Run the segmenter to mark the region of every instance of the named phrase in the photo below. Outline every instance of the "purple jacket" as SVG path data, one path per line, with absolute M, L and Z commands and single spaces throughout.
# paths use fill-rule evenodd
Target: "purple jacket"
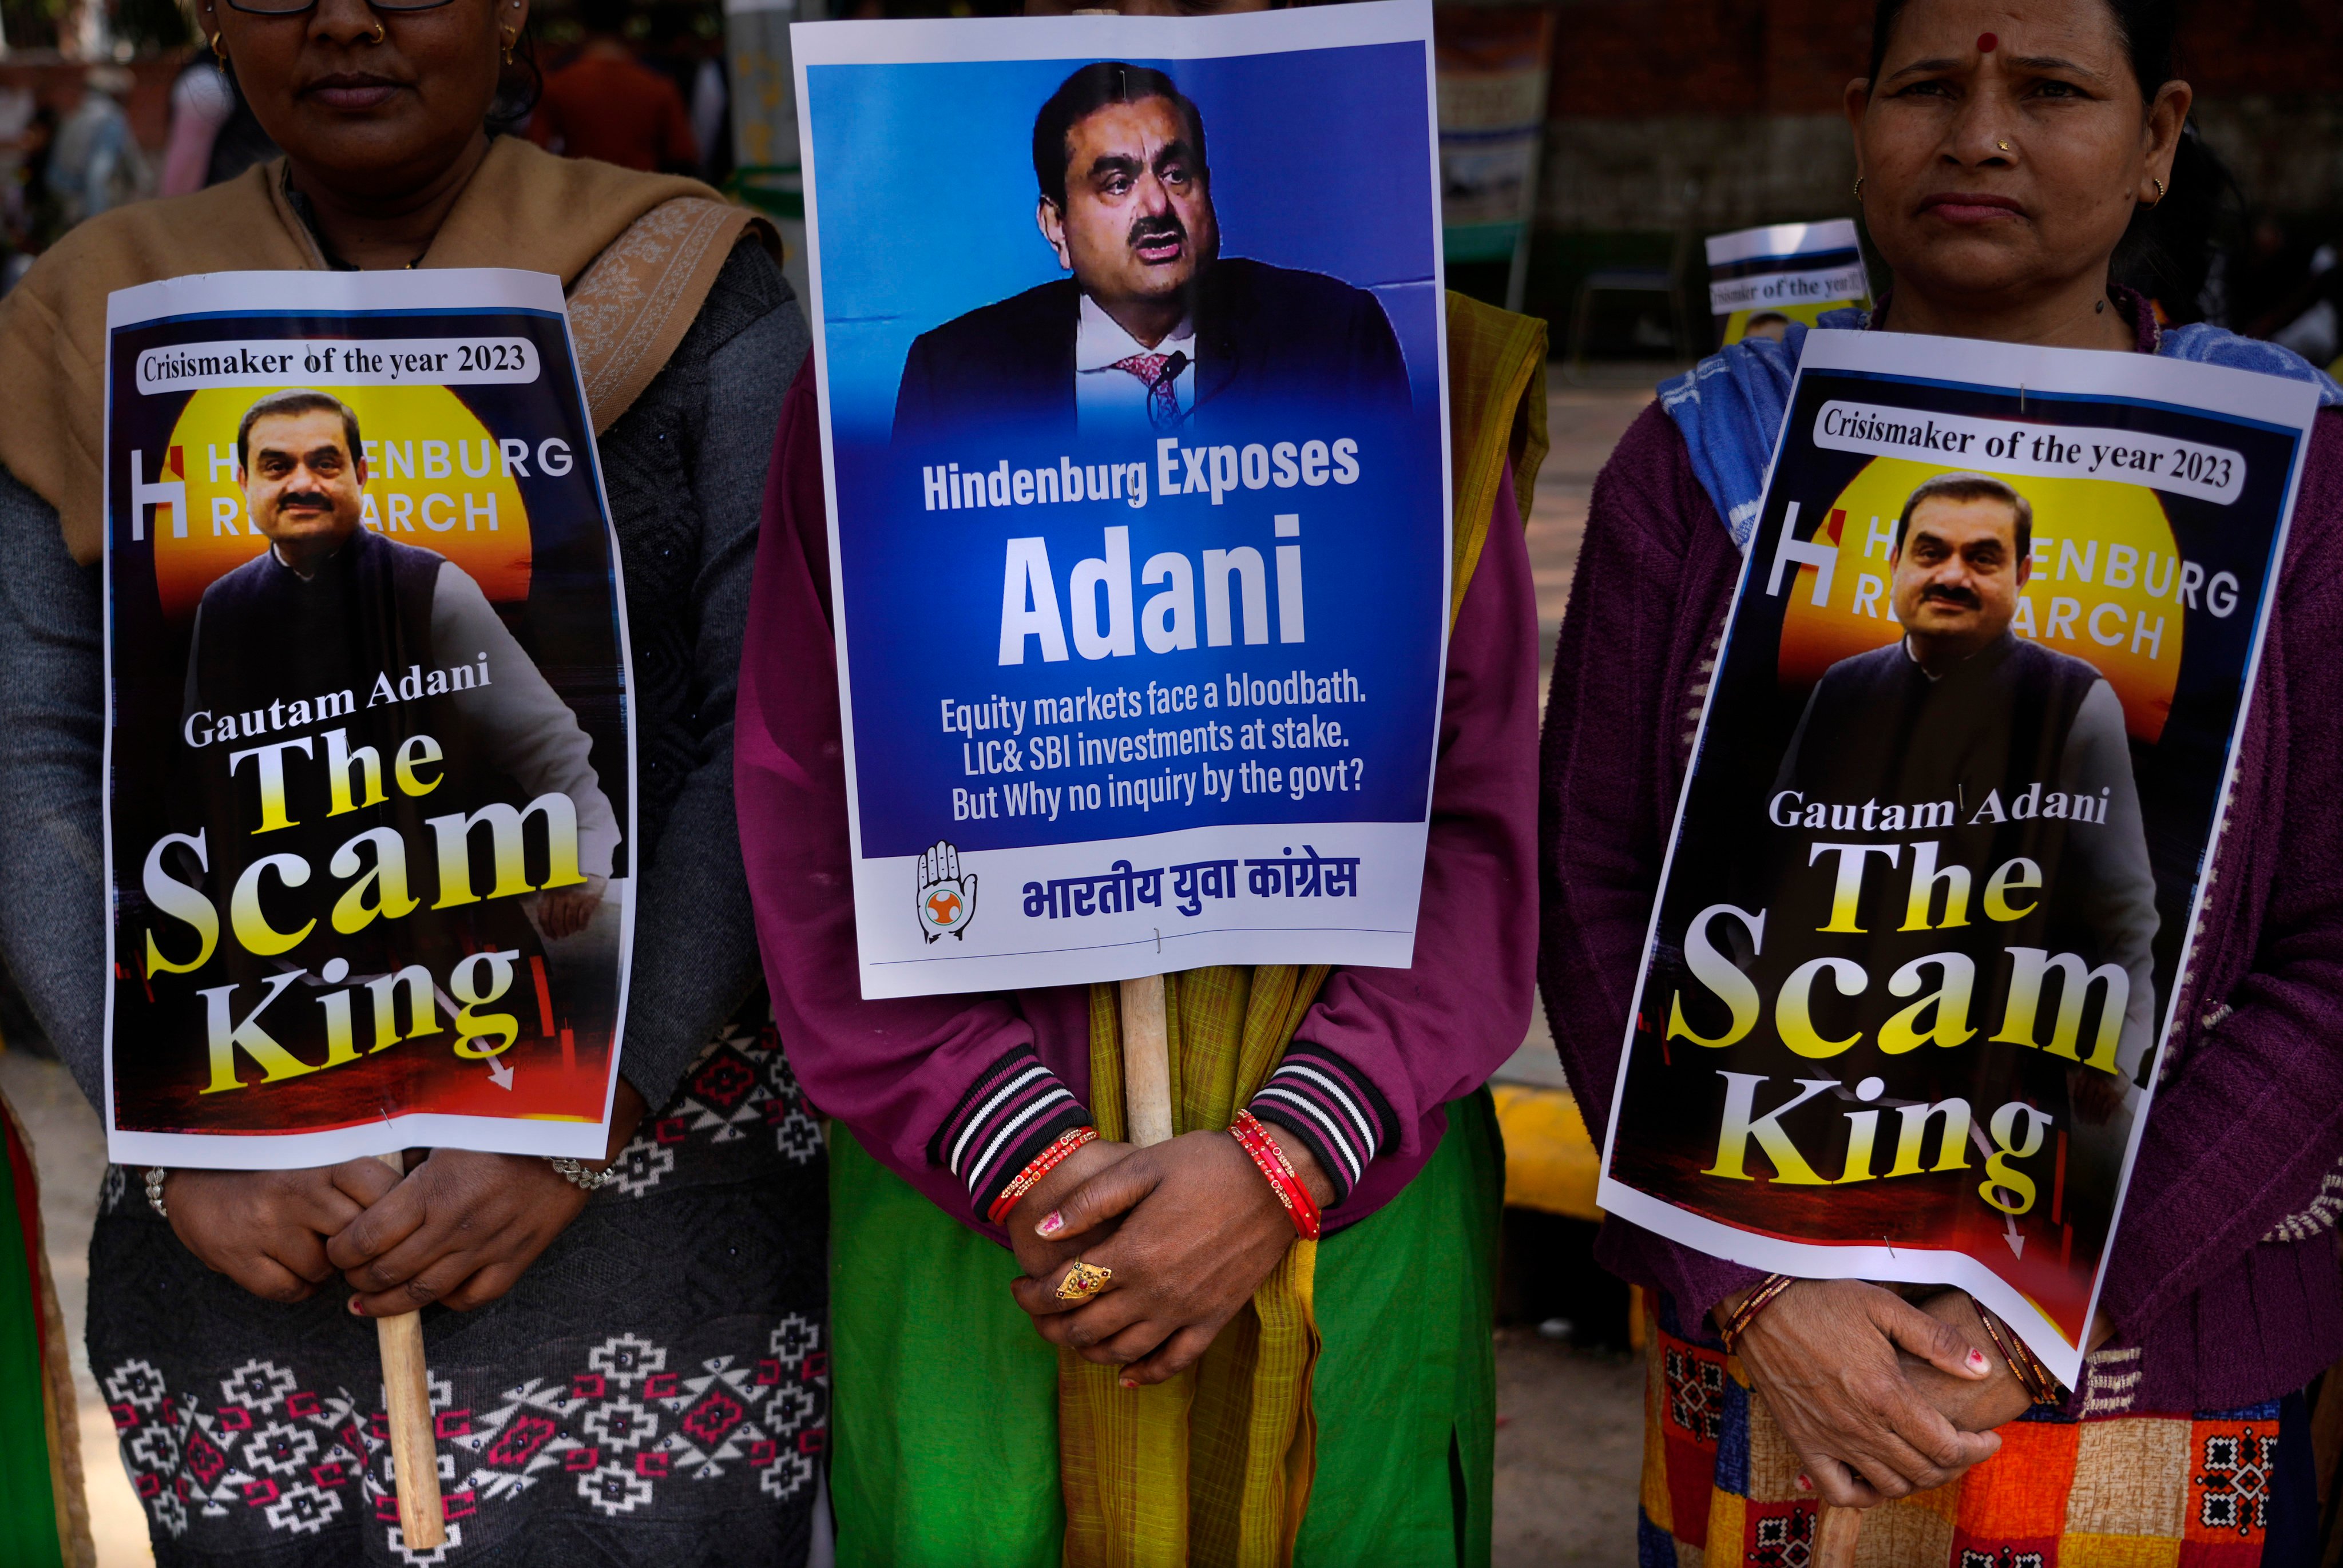
M 2197 951 L 2166 1067 L 2141 1144 L 2101 1302 L 2117 1332 L 2087 1374 L 2074 1408 L 2093 1412 L 2236 1409 L 2296 1390 L 2343 1353 L 2343 1299 L 2329 1189 L 2343 1154 L 2343 415 L 2320 414 L 2311 445 Z M 1665 842 L 1742 559 L 1693 470 L 1684 437 L 1656 402 L 1637 420 L 1599 476 L 1560 642 L 1543 747 L 1541 985 L 1564 1066 L 1584 1105 L 1608 1106 Z M 1668 1291 L 1687 1320 L 1763 1276 L 1614 1219 L 1604 1223 L 1597 1256 L 1626 1280 Z
M 735 772 L 742 840 L 767 973 L 790 1064 L 813 1101 L 941 1208 L 998 1240 L 982 1212 L 1033 1156 L 1067 1128 L 1088 1123 L 1088 988 L 865 1001 L 859 990 L 819 428 L 812 377 L 801 374 L 786 404 L 771 462 L 738 708 Z M 1331 973 L 1282 1064 L 1251 1108 L 1305 1139 L 1336 1186 L 1329 1228 L 1357 1221 L 1395 1196 L 1434 1151 L 1444 1127 L 1443 1103 L 1476 1089 L 1520 1043 L 1529 1020 L 1535 954 L 1534 845 L 1538 669 L 1534 604 L 1525 542 L 1508 478 L 1451 639 L 1415 964 L 1407 970 L 1342 968 Z

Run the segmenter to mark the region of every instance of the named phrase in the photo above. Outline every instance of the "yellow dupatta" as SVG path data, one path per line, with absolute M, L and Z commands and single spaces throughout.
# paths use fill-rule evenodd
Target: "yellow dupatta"
M 562 279 L 596 432 L 606 431 L 657 375 L 692 323 L 735 241 L 752 226 L 778 256 L 779 237 L 762 217 L 720 200 L 700 182 L 555 156 L 509 136 L 494 141 L 417 266 L 434 267 L 498 266 L 552 273 Z M 115 290 L 195 272 L 324 269 L 317 241 L 286 198 L 281 158 L 192 196 L 118 207 L 69 231 L 0 302 L 0 385 L 7 388 L 6 416 L 0 418 L 0 465 L 56 508 L 67 548 L 85 566 L 100 554 L 106 296 Z
M 1291 1561 L 1316 1466 L 1310 1378 L 1320 1343 L 1312 1304 L 1318 1246 L 1298 1240 L 1196 1366 L 1161 1385 L 1123 1390 L 1118 1371 L 1060 1352 L 1061 1469 L 1067 1518 L 1065 1561 L 1074 1568 L 1180 1568 L 1192 1561 L 1245 1568 L 1282 1568 Z M 1447 297 L 1453 511 L 1452 622 L 1479 560 L 1503 476 L 1510 467 L 1523 521 L 1545 452 L 1545 324 L 1452 294 Z M 1174 1133 L 1224 1128 L 1277 1066 L 1328 973 L 1327 966 L 1212 966 L 1164 977 Z M 1101 983 L 1091 990 L 1091 1106 L 1105 1138 L 1125 1136 L 1119 988 Z

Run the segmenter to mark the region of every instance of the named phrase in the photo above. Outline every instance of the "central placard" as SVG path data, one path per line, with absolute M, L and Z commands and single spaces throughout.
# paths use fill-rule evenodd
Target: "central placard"
M 1451 569 L 1444 336 L 1429 5 L 1396 0 L 1297 15 L 809 25 L 797 29 L 814 307 L 863 994 L 873 998 L 1110 980 L 1222 962 L 1411 963 L 1438 729 Z

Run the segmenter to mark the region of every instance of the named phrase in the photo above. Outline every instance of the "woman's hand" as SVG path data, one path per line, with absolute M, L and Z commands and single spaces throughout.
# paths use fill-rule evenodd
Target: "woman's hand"
M 1898 1347 L 1949 1378 L 1968 1383 L 1988 1383 L 1996 1369 L 1986 1354 L 1953 1326 L 1879 1287 L 1856 1281 L 1801 1281 L 1786 1289 L 1741 1332 L 1736 1351 L 1825 1503 L 1857 1509 L 1944 1484 L 1997 1451 L 2001 1439 L 1988 1432 L 1963 1432 L 1925 1397 L 1899 1365 Z
M 349 1286 L 362 1293 L 350 1299 L 350 1312 L 365 1317 L 393 1316 L 437 1302 L 463 1312 L 500 1299 L 584 1207 L 589 1195 L 560 1174 L 544 1158 L 434 1150 L 386 1194 L 328 1241 L 326 1253 Z M 647 1110 L 639 1091 L 620 1079 L 605 1161 L 624 1147 Z
M 329 1168 L 291 1171 L 242 1171 L 173 1169 L 165 1181 L 164 1200 L 170 1224 L 183 1244 L 206 1265 L 262 1299 L 288 1303 L 305 1300 L 334 1277 L 337 1269 L 327 1254 L 327 1242 L 399 1182 L 396 1172 L 369 1157 Z
M 1119 1220 L 1109 1220 L 1081 1237 L 1068 1237 L 1062 1230 L 1046 1239 L 1036 1230 L 1040 1221 L 1091 1177 L 1122 1161 L 1136 1146 L 1101 1139 L 1086 1143 L 1062 1161 L 1019 1201 L 1003 1222 L 1016 1260 L 1028 1276 L 1055 1283 L 1085 1244 L 1097 1245 L 1119 1227 Z
M 1162 1382 L 1196 1362 L 1296 1240 L 1293 1221 L 1244 1149 L 1224 1132 L 1198 1131 L 1134 1151 L 1067 1195 L 1032 1228 L 1041 1240 L 1080 1243 L 1081 1260 L 1113 1271 L 1111 1284 L 1088 1302 L 1065 1302 L 1055 1295 L 1068 1268 L 1014 1282 L 1013 1292 L 1045 1339 L 1074 1349 L 1093 1363 L 1123 1366 L 1126 1386 Z M 1289 1161 L 1322 1206 L 1332 1198 L 1332 1187 L 1301 1141 L 1272 1129 Z M 1123 1216 L 1120 1228 L 1107 1236 L 1102 1225 L 1116 1215 Z
M 1965 1291 L 1948 1290 L 1918 1303 L 1920 1310 L 1957 1330 L 1971 1346 L 1981 1348 L 1991 1366 L 1990 1374 L 1984 1380 L 1947 1375 L 1927 1362 L 1907 1354 L 1899 1358 L 1905 1374 L 1916 1392 L 1963 1432 L 1991 1431 L 2024 1413 L 2032 1404 L 2031 1395 L 1993 1344 L 1973 1299 Z

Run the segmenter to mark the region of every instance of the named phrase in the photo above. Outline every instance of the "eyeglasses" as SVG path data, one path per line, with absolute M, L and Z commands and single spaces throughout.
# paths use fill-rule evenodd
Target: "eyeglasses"
M 315 8 L 319 0 L 226 0 L 230 8 L 246 14 L 276 16 L 287 16 L 303 14 Z M 368 0 L 369 9 L 379 13 L 402 14 L 437 9 L 451 4 L 453 0 Z

